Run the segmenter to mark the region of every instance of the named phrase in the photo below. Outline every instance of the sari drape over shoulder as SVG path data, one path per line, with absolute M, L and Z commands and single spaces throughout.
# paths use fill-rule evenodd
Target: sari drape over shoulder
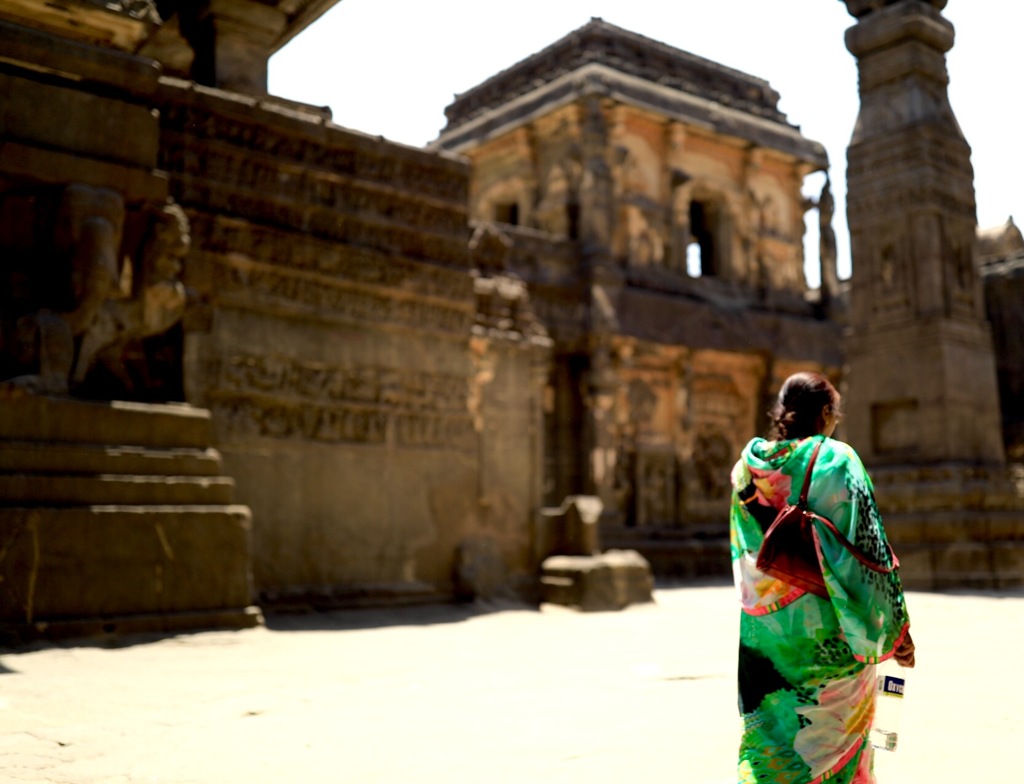
M 756 438 L 748 444 L 732 472 L 731 550 L 734 578 L 742 607 L 739 660 L 739 708 L 745 722 L 739 761 L 739 784 L 814 784 L 825 780 L 839 784 L 870 784 L 874 782 L 869 732 L 874 710 L 875 664 L 892 657 L 908 631 L 910 621 L 897 569 L 883 574 L 864 565 L 840 543 L 824 524 L 816 523 L 818 555 L 829 596 L 826 600 L 760 572 L 755 563 L 766 529 L 779 509 L 799 498 L 808 461 L 817 441 L 822 441 L 811 480 L 807 507 L 828 519 L 871 561 L 886 568 L 894 564 L 874 498 L 872 484 L 856 452 L 849 445 L 821 436 L 806 439 L 774 442 Z

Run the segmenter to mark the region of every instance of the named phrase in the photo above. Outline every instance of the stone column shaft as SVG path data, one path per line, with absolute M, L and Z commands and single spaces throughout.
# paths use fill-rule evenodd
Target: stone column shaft
M 848 213 L 853 261 L 847 407 L 850 440 L 868 463 L 959 462 L 1004 463 L 993 350 L 974 259 L 976 213 L 970 151 L 948 102 L 945 54 L 953 46 L 953 26 L 938 13 L 944 2 L 845 0 L 859 22 L 846 33 L 847 47 L 859 60 L 861 108 L 848 153 Z

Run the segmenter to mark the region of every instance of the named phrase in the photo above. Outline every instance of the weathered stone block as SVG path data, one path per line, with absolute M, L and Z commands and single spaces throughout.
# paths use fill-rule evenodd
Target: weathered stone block
M 240 614 L 252 601 L 249 558 L 250 514 L 247 507 L 139 507 L 95 506 L 74 508 L 0 508 L 0 536 L 8 545 L 0 572 L 0 624 L 29 624 L 95 617 L 119 617 L 141 614 L 198 612 L 229 609 Z
M 631 604 L 652 601 L 653 581 L 649 564 L 643 557 L 634 551 L 610 551 L 604 554 L 588 556 L 553 556 L 543 561 L 541 579 L 542 601 L 578 608 L 584 611 L 602 611 L 622 609 Z

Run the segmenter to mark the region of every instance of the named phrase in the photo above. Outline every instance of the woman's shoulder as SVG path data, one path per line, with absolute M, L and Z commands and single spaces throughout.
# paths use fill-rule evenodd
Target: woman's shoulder
M 860 473 L 866 473 L 862 461 L 855 449 L 845 442 L 826 437 L 823 442 L 828 462 L 836 468 L 842 468 Z

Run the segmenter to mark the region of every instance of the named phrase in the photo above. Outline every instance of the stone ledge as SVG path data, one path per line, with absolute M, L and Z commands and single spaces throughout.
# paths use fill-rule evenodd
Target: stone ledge
M 204 611 L 196 611 L 165 614 L 136 614 L 25 623 L 0 623 L 0 645 L 11 647 L 43 640 L 66 640 L 78 638 L 108 638 L 131 634 L 162 634 L 211 630 L 240 629 L 251 628 L 264 625 L 264 617 L 259 607 L 248 606 Z
M 79 443 L 116 446 L 126 445 L 159 448 L 207 448 L 212 440 L 211 416 L 209 411 L 184 404 L 152 404 L 117 401 L 103 403 L 28 394 L 0 397 L 0 439 L 26 442 L 47 443 Z M 112 434 L 116 434 L 116 444 L 109 444 Z

